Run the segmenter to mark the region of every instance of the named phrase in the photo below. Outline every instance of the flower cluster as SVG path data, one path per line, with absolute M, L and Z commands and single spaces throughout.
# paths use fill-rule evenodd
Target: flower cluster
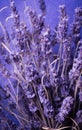
M 75 8 L 75 15 L 73 23 L 70 29 L 68 22 L 69 18 L 67 14 L 65 5 L 60 5 L 59 8 L 60 15 L 59 19 L 59 23 L 55 29 L 51 29 L 49 25 L 47 25 L 45 20 L 46 16 L 46 1 L 42 0 L 38 0 L 40 7 L 41 11 L 40 15 L 30 7 L 25 4 L 24 16 L 28 16 L 28 20 L 26 19 L 22 21 L 19 13 L 15 5 L 14 0 L 11 0 L 10 3 L 11 15 L 6 18 L 6 27 L 0 22 L 1 35 L 0 36 L 0 130 L 4 129 L 5 130 L 41 130 L 62 129 L 67 128 L 66 123 L 70 129 L 76 128 L 78 123 L 79 130 L 81 128 L 82 118 L 82 110 L 81 112 L 82 106 L 82 33 L 81 35 L 82 29 L 82 7 Z M 12 17 L 12 22 L 10 26 L 11 28 L 11 33 L 7 27 L 7 23 Z M 58 46 L 58 51 L 56 52 L 53 50 L 56 49 L 56 45 Z M 28 28 L 28 21 L 30 26 Z M 73 121 L 76 120 L 77 124 Z M 71 118 L 71 124 L 69 122 Z
M 56 117 L 56 119 L 59 121 L 57 122 L 61 122 L 64 121 L 67 115 L 68 115 L 72 108 L 71 108 L 73 104 L 73 98 L 70 96 L 67 97 L 63 100 L 62 105 L 58 114 Z

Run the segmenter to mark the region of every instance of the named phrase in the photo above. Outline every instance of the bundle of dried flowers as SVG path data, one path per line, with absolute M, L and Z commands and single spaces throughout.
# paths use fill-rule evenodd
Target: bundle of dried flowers
M 75 9 L 75 17 L 70 31 L 68 31 L 69 26 L 68 23 L 68 16 L 66 12 L 66 7 L 63 5 L 59 6 L 60 12 L 60 18 L 58 26 L 53 30 L 46 24 L 44 16 L 46 15 L 46 5 L 44 0 L 39 0 L 40 7 L 42 14 L 38 15 L 36 11 L 34 11 L 29 7 L 25 5 L 24 15 L 27 16 L 30 22 L 30 30 L 28 27 L 26 22 L 20 20 L 20 15 L 16 8 L 14 0 L 10 0 L 10 6 L 12 13 L 7 19 L 6 17 L 6 24 L 12 17 L 13 25 L 11 27 L 11 35 L 6 26 L 5 28 L 0 21 L 0 27 L 2 31 L 2 35 L 0 37 L 0 75 L 3 80 L 0 86 L 0 129 L 15 130 L 53 130 L 64 129 L 69 128 L 70 130 L 75 129 L 80 130 L 82 121 L 81 117 L 82 113 L 81 108 L 82 110 L 82 38 L 81 34 L 82 26 L 82 8 L 79 7 Z M 55 44 L 59 44 L 59 50 L 57 54 L 53 51 L 53 47 L 56 48 Z M 72 52 L 73 48 L 72 43 L 75 43 L 75 52 Z M 70 122 L 71 119 L 71 124 Z

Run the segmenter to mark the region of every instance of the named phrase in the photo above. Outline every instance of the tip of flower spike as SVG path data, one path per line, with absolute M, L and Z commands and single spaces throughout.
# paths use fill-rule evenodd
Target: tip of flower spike
M 59 5 L 59 9 L 63 10 L 63 8 L 64 10 L 66 6 L 63 4 L 64 5 Z
M 82 8 L 81 7 L 77 7 L 75 10 L 75 13 L 80 13 L 80 10 L 82 13 Z

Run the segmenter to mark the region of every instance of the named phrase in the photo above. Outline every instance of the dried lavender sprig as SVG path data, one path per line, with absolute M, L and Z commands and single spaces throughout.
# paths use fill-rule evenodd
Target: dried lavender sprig
M 40 8 L 43 14 L 47 13 L 46 12 L 46 7 L 45 0 L 39 0 L 39 2 Z
M 25 7 L 25 12 L 27 12 L 29 17 L 30 23 L 32 29 L 35 34 L 40 33 L 44 26 L 44 20 L 43 16 L 37 16 L 37 14 L 33 9 L 32 11 L 31 7 Z
M 77 84 L 76 83 L 78 90 L 79 88 L 79 94 L 78 92 L 79 97 L 79 101 L 82 102 L 82 73 L 81 73 L 78 79 Z
M 82 8 L 81 7 L 77 7 L 75 10 L 75 17 L 71 30 L 72 35 L 73 39 L 74 40 L 76 44 L 74 45 L 76 46 L 78 42 L 81 38 L 81 33 L 80 33 L 82 25 Z
M 79 95 L 79 99 L 81 103 L 82 101 L 82 91 L 80 90 Z
M 16 8 L 14 0 L 11 0 L 10 2 L 10 6 L 12 10 L 13 15 L 12 13 L 14 22 L 14 27 L 18 28 L 20 24 L 20 20 L 18 12 Z
M 68 16 L 66 12 L 66 8 L 65 5 L 61 5 L 59 6 L 60 12 L 60 19 L 57 29 L 57 36 L 58 42 L 61 42 L 59 43 L 64 42 L 62 41 L 66 38 L 68 29 Z
M 40 43 L 41 47 L 41 50 L 46 58 L 49 57 L 49 59 L 52 53 L 52 45 L 50 37 L 51 33 L 50 27 L 48 27 L 46 26 L 42 32 L 41 35 L 42 33 L 41 37 L 40 41 L 41 39 L 41 45 Z M 42 45 L 42 43 L 43 43 L 43 44 Z
M 44 99 L 47 99 L 47 97 L 46 93 L 44 89 L 40 84 L 38 87 L 38 95 L 41 103 L 42 103 L 46 100 Z
M 69 83 L 70 83 L 67 77 L 65 77 L 61 79 L 61 83 L 60 88 L 61 94 L 60 94 L 62 98 L 64 98 L 68 96 L 69 94 Z
M 67 36 L 68 30 L 68 16 L 66 12 L 66 8 L 65 5 L 61 5 L 60 7 L 59 5 L 60 11 L 60 19 L 57 29 L 56 38 L 57 36 L 57 42 L 61 44 L 60 45 L 58 54 L 60 59 L 59 58 L 57 71 L 58 73 L 60 70 L 60 68 L 62 60 L 62 53 L 64 41 L 65 41 Z
M 72 83 L 74 81 L 76 81 L 76 78 L 77 80 L 79 76 L 82 68 L 82 41 L 81 39 L 78 43 L 77 48 L 75 55 L 75 57 L 73 61 L 73 65 L 72 68 L 69 73 L 69 79 L 72 79 Z
M 72 39 L 69 35 L 64 42 L 63 46 L 62 57 L 63 62 L 62 65 L 63 63 L 62 67 L 63 65 L 62 69 L 61 76 L 63 79 L 65 76 L 65 79 L 68 75 L 68 71 L 72 65 L 72 53 L 71 52 L 72 48 L 71 50 Z
M 43 103 L 44 111 L 44 115 L 49 118 L 55 117 L 54 116 L 54 109 L 49 100 L 45 99 Z
M 74 99 L 70 96 L 67 97 L 63 100 L 62 105 L 59 111 L 59 112 L 56 117 L 56 121 L 60 122 L 59 123 L 63 122 L 71 110 L 72 108 Z
M 78 113 L 77 111 L 75 119 L 78 124 L 82 124 L 82 110 L 78 110 Z

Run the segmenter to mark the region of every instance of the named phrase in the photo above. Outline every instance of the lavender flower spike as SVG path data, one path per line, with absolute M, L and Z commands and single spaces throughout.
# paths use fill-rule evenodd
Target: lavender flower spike
M 60 111 L 56 117 L 56 119 L 59 123 L 64 121 L 67 115 L 68 115 L 72 108 L 73 102 L 73 98 L 70 96 L 67 97 L 63 100 L 62 105 L 60 109 Z

